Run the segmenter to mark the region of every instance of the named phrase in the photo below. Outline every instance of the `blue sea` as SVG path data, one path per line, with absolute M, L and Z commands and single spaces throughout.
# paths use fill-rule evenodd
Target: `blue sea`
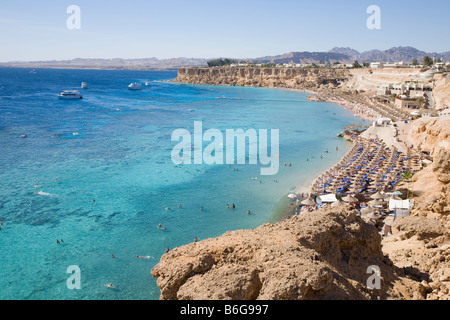
M 33 73 L 27 68 L 0 68 L 0 267 L 0 299 L 159 299 L 159 289 L 150 272 L 168 248 L 172 249 L 194 241 L 218 236 L 229 230 L 254 228 L 262 224 L 281 220 L 289 203 L 287 195 L 299 186 L 307 186 L 319 174 L 339 161 L 352 144 L 336 136 L 344 126 L 362 121 L 343 108 L 331 103 L 307 101 L 306 93 L 276 89 L 178 84 L 168 81 L 176 77 L 176 71 L 137 71 L 38 69 Z M 193 133 L 194 121 L 202 121 L 203 130 L 213 128 L 225 133 L 226 129 L 279 129 L 279 172 L 273 176 L 260 176 L 261 164 L 173 164 L 171 152 L 177 142 L 171 140 L 172 131 L 182 127 Z M 67 272 L 70 266 L 78 266 L 80 289 L 70 289 L 66 281 L 73 275 Z M 61 90 L 78 90 L 84 97 L 79 100 L 61 100 L 57 97 Z M 143 89 L 135 92 L 126 87 L 132 82 L 142 83 Z M 80 89 L 81 82 L 87 82 L 88 89 Z M 105 283 L 112 283 L 116 288 L 105 287 Z

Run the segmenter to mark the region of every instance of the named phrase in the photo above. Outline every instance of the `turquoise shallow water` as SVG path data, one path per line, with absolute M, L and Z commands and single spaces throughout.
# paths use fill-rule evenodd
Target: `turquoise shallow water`
M 159 290 L 149 272 L 167 248 L 173 248 L 193 241 L 218 236 L 228 230 L 252 228 L 277 219 L 275 212 L 285 196 L 297 186 L 305 184 L 338 161 L 350 147 L 350 143 L 336 137 L 343 126 L 359 121 L 346 110 L 334 104 L 306 101 L 306 93 L 272 89 L 190 85 L 170 83 L 165 80 L 176 78 L 176 71 L 138 71 L 62 70 L 37 69 L 36 74 L 30 74 L 28 69 L 2 68 L 0 72 L 0 220 L 5 224 L 0 231 L 0 299 L 159 299 Z M 259 176 L 260 165 L 175 165 L 171 160 L 171 151 L 176 143 L 171 141 L 171 133 L 178 128 L 185 128 L 193 132 L 194 121 L 202 121 L 204 129 L 280 129 L 280 170 L 276 176 Z M 70 275 L 66 271 L 70 265 L 78 265 L 81 271 L 81 289 L 68 290 L 66 282 Z M 57 93 L 67 89 L 78 89 L 85 97 L 78 101 L 64 101 L 57 99 Z M 140 91 L 129 91 L 126 85 L 135 82 L 152 81 Z M 79 89 L 82 80 L 88 83 L 88 90 Z M 237 205 L 235 210 L 225 208 L 227 203 Z M 114 283 L 115 289 L 105 287 L 104 283 Z M 292 163 L 291 167 L 282 166 L 283 162 Z M 158 224 L 165 226 L 165 230 L 157 229 Z M 137 255 L 147 257 L 138 260 Z

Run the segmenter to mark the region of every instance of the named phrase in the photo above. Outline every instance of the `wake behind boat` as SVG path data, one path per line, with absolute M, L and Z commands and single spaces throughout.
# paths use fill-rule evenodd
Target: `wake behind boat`
M 82 96 L 78 91 L 74 90 L 64 90 L 58 97 L 60 98 L 58 99 L 63 99 L 67 100 L 72 99 L 81 99 L 82 97 Z

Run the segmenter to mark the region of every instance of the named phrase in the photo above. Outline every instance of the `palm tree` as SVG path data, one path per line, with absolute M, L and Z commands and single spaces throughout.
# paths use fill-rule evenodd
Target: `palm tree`
M 417 101 L 419 104 L 420 109 L 422 109 L 423 105 L 424 105 L 425 101 L 424 97 L 419 97 L 417 100 Z
M 413 174 L 410 170 L 407 171 L 401 174 L 401 180 L 406 182 L 410 182 L 412 178 Z
M 410 185 L 411 181 L 412 183 L 412 179 L 413 173 L 409 170 L 401 174 L 401 180 L 408 183 L 407 194 L 407 199 L 409 199 Z

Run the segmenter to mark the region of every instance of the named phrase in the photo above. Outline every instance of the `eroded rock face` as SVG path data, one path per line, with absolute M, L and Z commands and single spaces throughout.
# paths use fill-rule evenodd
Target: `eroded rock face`
M 266 224 L 253 230 L 242 230 L 228 232 L 217 238 L 204 240 L 177 248 L 162 256 L 161 260 L 152 270 L 152 276 L 157 278 L 157 284 L 161 290 L 161 299 L 235 299 L 239 300 L 252 299 L 267 299 L 271 300 L 292 299 L 375 299 L 423 297 L 423 290 L 412 290 L 412 281 L 401 277 L 401 272 L 384 257 L 381 248 L 381 237 L 375 227 L 364 222 L 352 208 L 339 208 L 325 209 L 289 218 L 277 224 Z M 372 290 L 367 287 L 367 279 L 373 273 L 367 273 L 367 267 L 377 265 L 381 271 L 381 288 Z M 398 282 L 403 287 L 402 291 L 397 290 Z
M 412 210 L 413 215 L 434 217 L 446 221 L 450 221 L 450 189 L 449 185 L 450 181 L 450 118 L 424 118 L 413 121 L 409 135 L 409 140 L 422 149 L 428 151 L 433 160 L 433 163 L 415 174 L 411 188 L 418 196 L 415 200 L 414 206 Z
M 420 240 L 437 238 L 443 235 L 446 231 L 444 224 L 438 220 L 417 216 L 410 216 L 404 217 L 395 220 L 393 224 L 392 229 L 395 235 L 403 239 L 407 239 L 416 236 Z
M 315 88 L 326 84 L 337 85 L 348 78 L 349 74 L 348 70 L 342 69 L 327 69 L 323 68 L 319 69 L 311 68 L 254 68 L 250 67 L 244 68 L 235 68 L 223 67 L 221 68 L 179 68 L 177 77 L 174 81 L 176 82 L 202 84 L 261 87 L 272 87 L 297 89 L 308 88 Z
M 450 183 L 450 151 L 446 148 L 439 148 L 435 153 L 433 160 L 434 160 L 433 165 L 433 172 L 435 172 L 437 179 L 441 182 L 446 184 Z
M 402 217 L 395 221 L 392 228 L 393 236 L 383 240 L 383 250 L 397 267 L 403 268 L 406 274 L 411 276 L 420 282 L 420 288 L 425 291 L 426 299 L 433 300 L 448 300 L 450 288 L 450 232 L 445 222 L 435 219 L 419 216 Z

